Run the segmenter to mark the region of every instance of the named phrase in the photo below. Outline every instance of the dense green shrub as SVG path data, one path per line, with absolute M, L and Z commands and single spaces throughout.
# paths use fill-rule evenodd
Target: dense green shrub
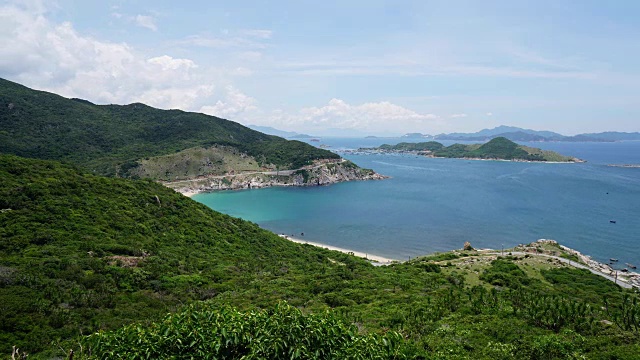
M 566 268 L 557 268 L 559 269 L 542 270 L 541 273 L 547 281 L 554 284 L 559 294 L 561 294 L 583 298 L 588 297 L 590 301 L 595 302 L 600 301 L 603 296 L 616 294 L 621 292 L 621 288 L 612 282 L 600 276 L 593 274 L 588 270 L 584 269 Z
M 214 359 L 394 359 L 414 358 L 415 350 L 408 347 L 400 334 L 392 331 L 382 335 L 360 335 L 356 327 L 347 324 L 331 313 L 311 314 L 305 315 L 299 310 L 283 302 L 271 310 L 256 310 L 243 312 L 227 307 L 220 308 L 207 303 L 196 303 L 176 313 L 168 315 L 162 320 L 149 326 L 128 325 L 112 332 L 100 332 L 83 338 L 85 356 L 100 359 L 150 359 L 173 358 Z
M 501 259 L 497 259 L 491 262 L 491 266 L 488 268 L 481 274 L 480 279 L 489 283 L 492 285 L 516 288 L 523 285 L 528 285 L 531 281 L 523 270 L 518 267 L 518 265 L 509 260 Z

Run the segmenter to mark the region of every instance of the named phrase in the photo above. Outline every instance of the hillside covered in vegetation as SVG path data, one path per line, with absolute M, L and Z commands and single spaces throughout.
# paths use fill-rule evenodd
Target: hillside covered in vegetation
M 444 145 L 438 142 L 432 141 L 427 142 L 422 142 L 416 143 L 406 142 L 402 142 L 395 145 L 383 144 L 378 149 L 389 151 L 401 151 L 405 152 L 418 151 L 422 151 L 431 152 L 440 150 L 444 148 Z
M 394 145 L 385 144 L 373 150 L 389 152 L 412 152 L 434 157 L 476 159 L 510 160 L 519 161 L 567 162 L 581 162 L 582 160 L 572 157 L 559 154 L 555 152 L 520 145 L 504 137 L 496 137 L 483 144 L 455 144 L 447 146 L 435 141 L 415 143 L 409 143 L 405 142 Z
M 640 352 L 640 308 L 637 295 L 597 276 L 534 255 L 514 256 L 463 251 L 421 257 L 407 262 L 378 267 L 350 255 L 290 242 L 249 222 L 223 215 L 151 181 L 99 177 L 55 162 L 0 155 L 0 355 L 8 357 L 14 344 L 33 358 L 60 356 L 74 348 L 77 359 L 90 354 L 96 358 L 153 358 L 218 356 L 227 359 L 271 357 L 304 358 L 415 358 L 440 359 L 631 359 Z
M 49 348 L 52 340 L 70 338 L 81 333 L 87 334 L 102 328 L 111 328 L 134 321 L 158 318 L 183 303 L 230 295 L 272 280 L 285 284 L 298 276 L 321 273 L 337 266 L 329 260 L 356 264 L 365 262 L 348 256 L 290 242 L 251 223 L 216 212 L 157 183 L 146 180 L 135 181 L 89 175 L 69 166 L 53 162 L 0 155 L 0 308 L 0 344 L 12 344 L 32 352 Z M 286 286 L 264 294 L 254 304 L 269 304 L 273 298 L 295 300 L 295 295 L 286 295 Z
M 253 168 L 268 167 L 287 169 L 296 169 L 320 159 L 339 159 L 338 155 L 328 151 L 316 148 L 300 141 L 289 141 L 252 130 L 237 123 L 212 116 L 176 110 L 162 110 L 138 103 L 126 105 L 96 105 L 84 100 L 66 98 L 50 93 L 31 89 L 4 79 L 0 79 L 0 153 L 8 153 L 31 158 L 48 159 L 69 162 L 100 175 L 128 177 L 145 171 L 135 171 L 143 162 L 160 156 L 174 154 L 195 148 L 217 148 L 215 156 L 202 158 L 192 156 L 175 158 L 164 167 L 193 177 L 211 172 L 221 175 L 214 170 L 227 168 L 227 156 L 233 162 L 240 158 L 244 159 L 241 165 Z M 169 170 L 163 169 L 162 175 Z

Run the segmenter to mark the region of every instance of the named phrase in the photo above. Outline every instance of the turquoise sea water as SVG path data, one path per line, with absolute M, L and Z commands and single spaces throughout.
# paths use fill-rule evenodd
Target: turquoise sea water
M 387 180 L 342 183 L 324 187 L 294 188 L 272 188 L 256 190 L 230 191 L 196 195 L 194 199 L 216 210 L 252 221 L 269 230 L 299 236 L 303 231 L 305 239 L 401 260 L 429 253 L 459 248 L 468 240 L 476 248 L 509 247 L 543 238 L 554 239 L 604 262 L 611 257 L 620 259 L 620 264 L 629 263 L 640 265 L 640 169 L 610 167 L 606 164 L 640 164 L 640 142 L 614 143 L 534 143 L 529 145 L 557 151 L 589 160 L 584 164 L 556 164 L 436 159 L 404 155 L 342 155 L 363 167 L 371 168 L 392 178 Z M 336 150 L 400 142 L 401 139 L 322 139 L 322 143 Z

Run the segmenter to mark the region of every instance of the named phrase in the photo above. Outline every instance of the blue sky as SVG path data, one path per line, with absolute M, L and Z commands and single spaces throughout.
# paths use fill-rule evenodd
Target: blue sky
M 89 1 L 69 0 L 47 1 L 0 1 L 0 77 L 71 97 L 81 97 L 100 104 L 142 102 L 158 107 L 203 112 L 243 123 L 316 134 L 396 135 L 409 132 L 436 133 L 479 130 L 503 124 L 571 134 L 612 130 L 640 131 L 640 104 L 640 1 L 631 1 L 285 1 Z

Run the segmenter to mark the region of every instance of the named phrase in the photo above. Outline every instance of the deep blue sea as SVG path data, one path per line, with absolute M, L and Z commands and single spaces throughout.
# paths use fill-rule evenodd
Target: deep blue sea
M 606 166 L 610 164 L 640 164 L 640 142 L 618 142 L 614 143 L 530 143 L 526 145 L 552 150 L 587 160 L 585 164 L 557 164 L 437 159 L 405 155 L 369 155 L 340 154 L 359 165 L 392 177 L 388 180 L 349 182 L 324 187 L 282 188 L 220 192 L 195 195 L 194 199 L 216 210 L 254 222 L 267 229 L 298 236 L 304 231 L 304 239 L 401 260 L 420 255 L 459 248 L 468 240 L 476 248 L 491 248 L 510 247 L 542 238 L 553 239 L 604 262 L 612 257 L 620 259 L 621 267 L 625 262 L 640 265 L 640 168 L 620 168 Z M 321 143 L 336 151 L 398 143 L 403 139 L 357 139 L 323 138 Z

